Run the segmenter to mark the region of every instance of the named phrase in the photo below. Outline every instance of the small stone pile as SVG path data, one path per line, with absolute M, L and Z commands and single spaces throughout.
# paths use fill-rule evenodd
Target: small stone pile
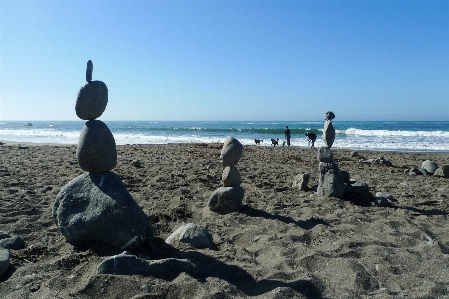
M 244 189 L 240 186 L 241 182 L 240 174 L 236 166 L 235 166 L 243 155 L 243 146 L 238 140 L 230 136 L 225 141 L 221 153 L 220 158 L 224 167 L 222 178 L 223 186 L 214 191 L 214 192 L 209 199 L 208 206 L 210 210 L 222 214 L 226 214 L 240 210 L 244 194 Z
M 87 64 L 86 77 L 87 84 L 81 87 L 76 102 L 75 108 L 77 116 L 83 120 L 87 120 L 82 129 L 76 151 L 79 165 L 86 172 L 73 180 L 63 187 L 56 198 L 52 211 L 52 219 L 69 242 L 100 241 L 112 247 L 124 250 L 132 250 L 141 246 L 144 241 L 154 237 L 154 231 L 151 222 L 129 193 L 118 176 L 111 171 L 117 165 L 117 154 L 115 140 L 107 125 L 98 119 L 105 111 L 108 101 L 108 90 L 106 84 L 100 81 L 92 81 L 93 63 L 89 60 Z
M 331 120 L 335 118 L 335 114 L 331 111 L 327 111 L 324 117 L 325 121 L 323 135 L 323 140 L 325 145 L 319 148 L 317 157 L 320 162 L 319 167 L 320 174 L 317 192 L 317 196 L 334 197 L 342 198 L 346 190 L 343 173 L 333 161 L 333 154 L 330 148 L 331 148 L 335 139 L 335 130 Z

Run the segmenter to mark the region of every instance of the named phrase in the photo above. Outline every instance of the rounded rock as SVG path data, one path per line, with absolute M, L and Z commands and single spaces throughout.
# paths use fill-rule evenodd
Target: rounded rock
M 240 174 L 238 170 L 235 166 L 227 166 L 223 171 L 222 176 L 222 180 L 224 188 L 225 187 L 235 186 L 239 186 L 241 183 L 241 179 Z
M 80 168 L 88 172 L 101 172 L 111 170 L 117 166 L 117 154 L 115 140 L 107 125 L 98 120 L 91 120 L 86 122 L 82 129 L 77 148 L 77 157 Z
M 226 214 L 240 210 L 244 195 L 244 189 L 239 186 L 235 186 L 231 187 L 220 187 L 213 193 L 209 199 L 208 204 L 209 209 L 220 214 Z
M 101 81 L 91 81 L 80 88 L 76 101 L 75 110 L 78 117 L 83 120 L 92 120 L 97 118 L 101 116 L 105 110 L 108 102 L 108 90 L 106 84 Z
M 326 162 L 330 163 L 333 162 L 333 152 L 327 147 L 320 147 L 317 153 L 317 157 L 320 162 Z
M 236 139 L 230 136 L 228 136 L 224 143 L 221 153 L 220 158 L 222 161 L 223 166 L 232 166 L 237 164 L 239 160 L 243 155 L 243 145 Z
M 432 174 L 436 173 L 435 172 L 438 168 L 438 164 L 432 161 L 428 160 L 427 160 L 422 163 L 422 168 L 426 170 L 428 173 Z

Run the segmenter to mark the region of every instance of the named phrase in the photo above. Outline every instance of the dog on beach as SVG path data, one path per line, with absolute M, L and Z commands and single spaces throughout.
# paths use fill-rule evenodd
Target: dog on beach
M 272 144 L 274 147 L 279 144 L 278 143 L 279 138 L 275 138 L 277 139 L 271 139 Z
M 256 145 L 260 145 L 261 142 L 263 142 L 263 140 L 259 140 L 255 138 L 254 140 Z

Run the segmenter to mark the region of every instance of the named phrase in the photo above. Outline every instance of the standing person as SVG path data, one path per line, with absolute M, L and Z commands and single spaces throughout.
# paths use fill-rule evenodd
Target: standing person
M 309 132 L 310 133 L 306 132 L 305 135 L 309 137 L 308 138 L 309 144 L 311 141 L 311 149 L 315 148 L 314 147 L 314 144 L 316 140 L 317 137 L 315 133 Z
M 288 148 L 290 146 L 290 142 L 291 134 L 289 129 L 287 125 L 285 131 L 285 137 L 287 140 L 287 144 Z

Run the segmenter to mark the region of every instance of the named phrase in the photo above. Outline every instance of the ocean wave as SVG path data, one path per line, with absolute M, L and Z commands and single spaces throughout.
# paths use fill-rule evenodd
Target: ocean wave
M 389 137 L 436 137 L 449 138 L 449 131 L 416 131 L 394 130 L 367 130 L 351 128 L 344 130 L 337 130 L 336 133 L 342 133 L 348 135 L 362 136 Z

